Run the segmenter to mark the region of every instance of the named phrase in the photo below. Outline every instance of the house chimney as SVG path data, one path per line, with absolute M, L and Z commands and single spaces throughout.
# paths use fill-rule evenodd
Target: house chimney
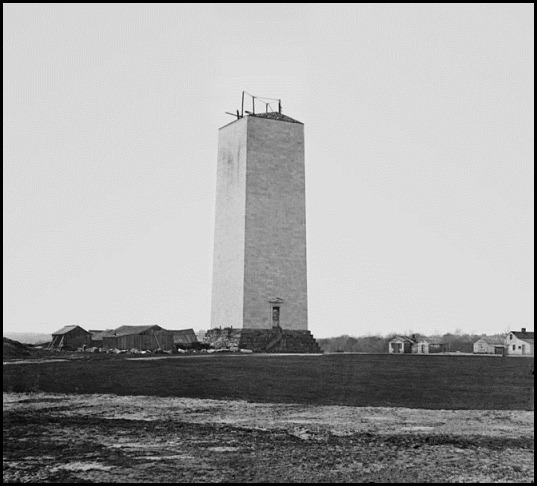
M 526 332 L 526 328 L 521 328 L 521 332 L 525 333 Z

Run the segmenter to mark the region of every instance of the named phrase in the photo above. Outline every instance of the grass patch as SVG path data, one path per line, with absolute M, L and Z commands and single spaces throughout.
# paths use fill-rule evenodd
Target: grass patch
M 41 363 L 4 366 L 3 391 L 40 391 L 60 393 L 107 393 L 119 395 L 142 395 L 221 399 L 242 399 L 255 402 L 295 403 L 322 405 L 375 406 L 440 409 L 534 410 L 533 358 L 510 359 L 482 356 L 350 355 L 335 354 L 320 356 L 277 356 L 271 355 L 184 357 L 153 360 L 99 359 L 58 363 Z

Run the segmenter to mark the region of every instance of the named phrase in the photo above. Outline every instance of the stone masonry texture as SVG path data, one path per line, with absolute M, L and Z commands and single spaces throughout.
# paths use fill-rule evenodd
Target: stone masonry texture
M 246 146 L 247 134 L 246 129 L 247 119 L 241 119 L 222 128 L 219 133 L 216 197 L 212 292 L 211 327 L 242 327 L 243 315 L 244 277 L 245 213 L 246 181 Z
M 221 128 L 219 134 L 212 310 L 211 328 L 222 327 L 265 329 L 272 329 L 272 300 L 280 299 L 280 326 L 285 330 L 307 330 L 307 292 L 305 196 L 304 124 L 248 115 Z

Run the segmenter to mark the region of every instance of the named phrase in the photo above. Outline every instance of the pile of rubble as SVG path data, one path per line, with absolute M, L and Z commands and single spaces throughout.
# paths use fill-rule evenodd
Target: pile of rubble
M 211 354 L 216 353 L 252 353 L 253 351 L 249 349 L 244 349 L 239 346 L 241 338 L 241 329 L 230 328 L 222 328 L 208 330 L 205 335 L 201 344 L 205 346 L 205 349 L 200 349 L 200 352 Z
M 226 328 L 222 329 L 218 328 L 208 330 L 202 342 L 209 344 L 215 350 L 227 350 L 237 352 L 239 349 L 239 345 L 241 337 L 241 329 Z
M 249 349 L 241 349 L 237 347 L 233 346 L 228 347 L 230 348 L 224 348 L 224 347 L 217 349 L 212 348 L 205 351 L 205 352 L 210 354 L 215 353 L 224 353 L 229 352 L 227 353 L 234 352 L 249 353 L 253 353 L 253 351 Z
M 208 354 L 228 352 L 233 353 L 241 352 L 242 353 L 252 353 L 253 351 L 249 349 L 240 349 L 238 346 L 230 345 L 221 341 L 217 347 L 210 347 L 207 345 L 200 348 L 202 349 L 190 349 L 186 350 L 178 347 L 175 352 L 160 349 L 152 350 L 143 350 L 135 348 L 129 349 L 120 349 L 116 348 L 112 349 L 107 349 L 96 347 L 82 347 L 77 349 L 77 353 L 94 353 L 117 354 L 151 355 L 152 354 L 158 355 L 169 354 L 188 354 L 203 353 Z
M 223 333 L 219 335 L 218 339 L 210 339 L 210 337 L 206 337 L 203 342 L 192 344 L 185 348 L 177 347 L 174 351 L 161 349 L 151 350 L 139 349 L 135 348 L 129 349 L 121 349 L 115 348 L 111 349 L 99 347 L 88 347 L 84 346 L 77 349 L 78 353 L 96 353 L 119 354 L 133 354 L 137 355 L 158 354 L 187 354 L 204 353 L 208 354 L 219 353 L 252 353 L 252 349 L 245 349 L 239 348 L 240 330 L 229 328 Z
M 141 350 L 136 348 L 128 349 L 130 350 L 116 348 L 112 349 L 105 349 L 97 347 L 82 347 L 77 349 L 77 352 L 92 353 L 122 354 L 137 354 L 141 355 L 152 354 L 172 354 L 172 351 L 168 351 L 160 349 L 154 350 Z

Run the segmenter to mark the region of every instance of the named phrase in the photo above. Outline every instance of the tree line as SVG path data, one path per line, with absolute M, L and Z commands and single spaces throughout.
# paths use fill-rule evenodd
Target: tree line
M 393 333 L 384 337 L 379 335 L 355 337 L 347 335 L 343 335 L 338 337 L 317 339 L 317 341 L 324 352 L 347 352 L 370 353 L 388 353 L 388 344 L 396 335 L 402 335 Z M 480 334 L 465 334 L 457 332 L 455 333 L 448 333 L 441 335 L 427 336 L 415 333 L 411 334 L 418 341 L 426 337 L 438 340 L 446 345 L 449 352 L 454 352 L 473 353 L 473 344 L 479 339 L 485 337 L 491 338 L 503 343 L 506 334 L 496 334 L 492 335 Z

